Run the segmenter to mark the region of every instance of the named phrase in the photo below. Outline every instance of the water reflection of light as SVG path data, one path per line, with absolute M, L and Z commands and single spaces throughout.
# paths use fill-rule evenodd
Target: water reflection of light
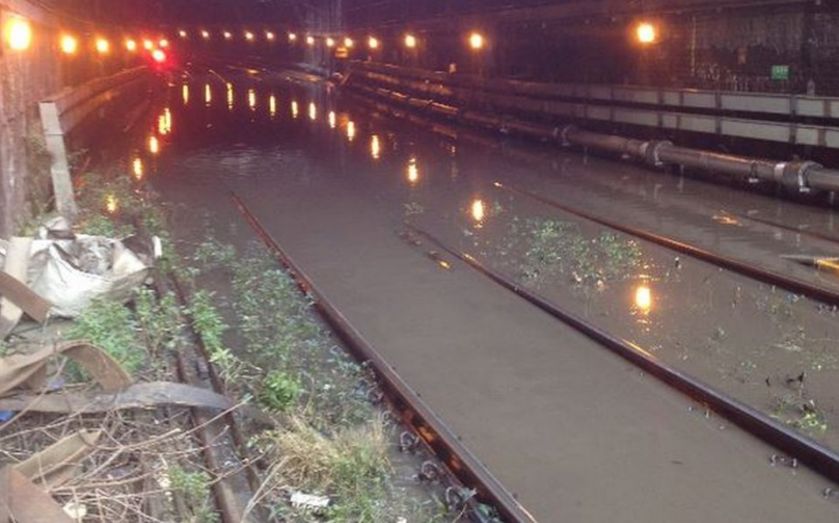
M 474 221 L 481 225 L 484 220 L 486 215 L 485 210 L 485 206 L 483 201 L 479 199 L 475 199 L 472 203 L 471 208 L 471 215 Z
M 337 119 L 336 115 L 334 111 L 330 111 L 328 114 L 328 120 L 329 126 L 331 129 L 335 129 L 337 124 Z
M 256 109 L 257 101 L 256 97 L 256 93 L 254 89 L 249 89 L 248 92 L 248 103 L 249 107 L 252 111 Z
M 381 154 L 381 150 L 380 141 L 378 135 L 373 135 L 371 138 L 370 149 L 371 153 L 371 157 L 376 160 L 380 159 Z
M 189 99 L 190 93 L 188 84 L 184 84 L 182 87 L 182 97 L 184 105 L 186 105 L 189 103 Z
M 634 298 L 635 307 L 644 314 L 648 313 L 652 309 L 653 301 L 652 290 L 647 285 L 643 284 L 636 288 Z
M 272 94 L 269 98 L 269 112 L 271 117 L 273 118 L 276 116 L 277 110 L 277 101 L 275 95 Z
M 347 126 L 347 137 L 349 141 L 353 141 L 355 137 L 356 133 L 356 130 L 355 125 L 353 121 L 348 121 Z
M 144 167 L 143 162 L 141 158 L 138 157 L 133 160 L 132 165 L 132 169 L 135 179 L 139 181 L 142 180 L 144 173 Z
M 211 105 L 212 101 L 212 90 L 210 84 L 205 84 L 205 102 L 208 107 Z
M 163 114 L 159 116 L 158 123 L 158 133 L 164 136 L 170 134 L 172 130 L 172 116 L 171 111 L 168 107 L 164 109 Z
M 314 102 L 310 102 L 308 106 L 308 115 L 310 120 L 315 121 L 317 118 L 317 108 Z
M 160 152 L 160 144 L 158 139 L 155 135 L 151 135 L 148 141 L 148 148 L 150 153 L 156 155 Z
M 291 109 L 292 117 L 297 120 L 299 113 L 299 107 L 297 101 L 292 101 L 291 104 Z
M 419 180 L 419 172 L 417 164 L 417 161 L 415 157 L 411 157 L 408 164 L 407 173 L 407 178 L 410 184 L 416 184 Z
M 235 95 L 234 88 L 231 83 L 227 83 L 226 88 L 226 93 L 227 103 L 228 109 L 232 111 L 234 107 Z
M 740 225 L 740 221 L 735 218 L 726 214 L 714 214 L 713 219 L 717 222 L 724 225 Z
M 115 214 L 118 209 L 118 199 L 113 195 L 106 195 L 105 206 L 108 213 Z

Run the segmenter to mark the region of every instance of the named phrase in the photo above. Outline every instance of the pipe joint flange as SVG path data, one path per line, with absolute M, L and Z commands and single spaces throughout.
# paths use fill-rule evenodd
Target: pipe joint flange
M 664 163 L 660 157 L 660 152 L 663 147 L 673 146 L 672 142 L 668 140 L 664 140 L 660 141 L 650 141 L 645 149 L 645 159 L 648 164 L 657 167 L 661 167 Z
M 758 161 L 752 161 L 749 166 L 749 174 L 747 178 L 747 182 L 751 184 L 756 184 L 760 182 L 760 178 L 758 168 Z
M 804 193 L 810 192 L 811 188 L 808 182 L 807 174 L 811 169 L 823 167 L 820 163 L 809 161 L 796 161 L 792 162 L 780 163 L 775 166 L 775 179 L 785 187 Z
M 560 133 L 560 142 L 563 147 L 570 147 L 572 144 L 569 138 L 570 133 L 577 130 L 577 126 L 572 124 L 563 127 Z

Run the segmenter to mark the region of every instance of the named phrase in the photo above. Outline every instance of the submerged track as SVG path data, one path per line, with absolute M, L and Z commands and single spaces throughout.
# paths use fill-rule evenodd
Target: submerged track
M 654 357 L 650 352 L 633 343 L 615 336 L 585 319 L 562 308 L 553 302 L 479 262 L 476 257 L 450 247 L 430 233 L 407 223 L 409 229 L 426 238 L 438 247 L 472 267 L 488 278 L 519 296 L 554 317 L 569 325 L 593 340 L 676 389 L 697 401 L 705 404 L 724 417 L 770 445 L 804 463 L 833 481 L 839 483 L 839 454 L 785 426 L 753 408 L 711 387 Z
M 448 467 L 450 472 L 470 488 L 476 489 L 482 500 L 494 506 L 506 521 L 526 523 L 536 521 L 501 484 L 481 462 L 465 447 L 454 433 L 425 403 L 407 384 L 364 337 L 324 295 L 302 269 L 282 248 L 236 194 L 230 196 L 241 214 L 254 231 L 297 282 L 303 292 L 312 298 L 323 317 L 348 345 L 361 362 L 369 362 L 376 374 L 380 378 L 392 404 L 401 415 L 406 423 L 413 427 L 429 448 Z

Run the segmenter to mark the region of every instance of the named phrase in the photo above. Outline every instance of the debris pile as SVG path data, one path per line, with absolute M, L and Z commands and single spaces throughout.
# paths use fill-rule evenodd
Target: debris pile
M 176 382 L 136 380 L 111 354 L 85 340 L 64 340 L 50 332 L 51 324 L 81 315 L 95 300 L 107 299 L 121 303 L 130 302 L 140 287 L 147 283 L 161 250 L 160 239 L 132 237 L 121 239 L 73 234 L 65 220 L 53 220 L 33 238 L 16 237 L 0 243 L 0 377 L 0 522 L 70 522 L 93 518 L 116 521 L 190 520 L 199 512 L 184 501 L 169 477 L 173 470 L 202 470 L 204 445 L 196 435 L 191 409 L 201 409 L 218 416 L 237 407 L 226 397 L 201 387 Z M 200 487 L 208 493 L 211 486 L 209 478 Z M 11 334 L 16 343 L 6 343 Z

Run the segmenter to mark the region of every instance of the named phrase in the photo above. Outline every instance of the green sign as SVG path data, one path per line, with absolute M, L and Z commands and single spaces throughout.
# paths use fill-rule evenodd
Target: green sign
M 789 65 L 773 65 L 771 69 L 771 76 L 772 80 L 789 80 L 790 76 L 790 69 Z

